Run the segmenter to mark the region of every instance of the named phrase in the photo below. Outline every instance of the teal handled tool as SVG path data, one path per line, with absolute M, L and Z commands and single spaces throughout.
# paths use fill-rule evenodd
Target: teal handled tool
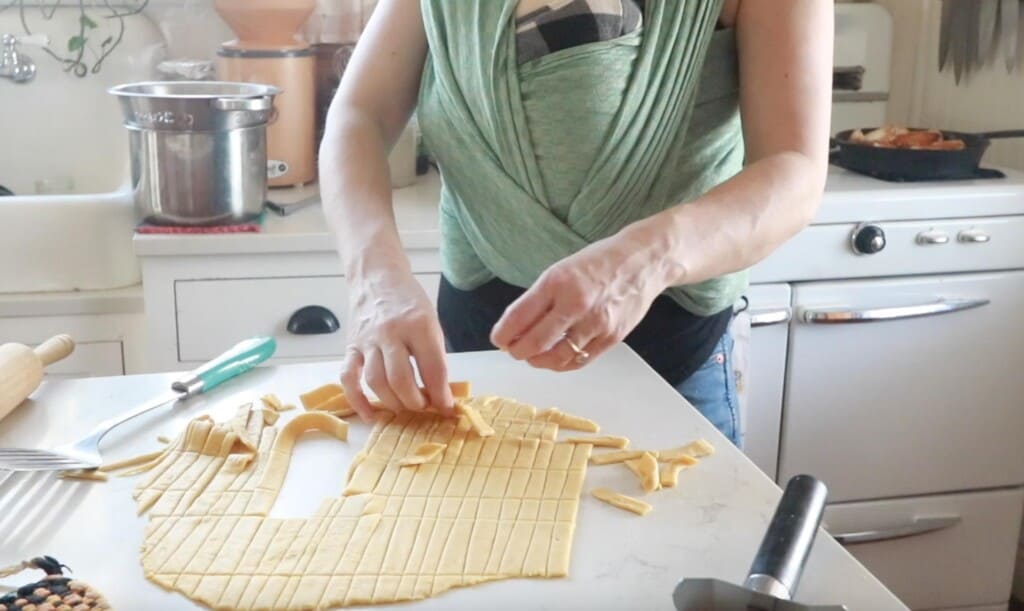
M 246 372 L 271 357 L 276 349 L 276 341 L 271 337 L 260 337 L 242 341 L 221 355 L 171 383 L 171 392 L 126 413 L 118 415 L 97 425 L 90 434 L 75 443 L 50 450 L 11 448 L 0 448 L 0 470 L 21 471 L 48 471 L 78 469 L 94 469 L 103 464 L 98 445 L 106 434 L 119 425 L 140 415 L 162 406 L 175 403 L 209 391 L 229 380 Z

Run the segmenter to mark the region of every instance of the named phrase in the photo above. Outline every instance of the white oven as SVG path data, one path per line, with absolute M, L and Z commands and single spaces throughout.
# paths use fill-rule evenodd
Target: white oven
M 821 478 L 830 489 L 826 528 L 913 609 L 981 609 L 1007 604 L 1024 499 L 1024 378 L 1018 370 L 1024 361 L 1024 327 L 1016 323 L 1024 304 L 1024 176 L 1010 171 L 1006 179 L 910 184 L 885 183 L 832 168 L 826 198 L 814 223 L 752 270 L 751 310 L 782 315 L 781 302 L 766 300 L 764 288 L 789 297 L 789 322 L 752 329 L 750 351 L 747 441 L 757 437 L 778 418 L 777 482 L 805 472 Z M 746 450 L 765 471 L 773 466 L 763 440 Z M 777 373 L 779 361 L 785 364 L 781 383 Z

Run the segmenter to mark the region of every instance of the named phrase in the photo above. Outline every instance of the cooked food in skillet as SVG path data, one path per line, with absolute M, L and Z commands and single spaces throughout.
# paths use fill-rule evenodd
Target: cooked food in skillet
M 914 130 L 900 126 L 888 125 L 865 132 L 859 128 L 850 133 L 849 142 L 880 147 L 911 149 L 946 150 L 961 150 L 965 148 L 965 142 L 960 139 L 947 139 L 940 130 Z

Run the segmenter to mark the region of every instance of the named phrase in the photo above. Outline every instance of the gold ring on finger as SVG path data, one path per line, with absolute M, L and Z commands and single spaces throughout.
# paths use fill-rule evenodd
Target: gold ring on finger
M 584 365 L 589 359 L 591 355 L 570 338 L 568 334 L 563 334 L 563 339 L 573 351 L 575 355 L 574 359 L 577 364 Z

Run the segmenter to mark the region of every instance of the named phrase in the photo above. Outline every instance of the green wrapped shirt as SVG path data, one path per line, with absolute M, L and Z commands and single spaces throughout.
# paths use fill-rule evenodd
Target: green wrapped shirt
M 515 42 L 515 0 L 420 0 L 429 49 L 422 79 L 418 115 L 425 144 L 438 161 L 443 179 L 441 199 L 442 271 L 455 287 L 468 291 L 494 278 L 522 287 L 530 286 L 548 266 L 638 220 L 697 197 L 739 172 L 744 160 L 738 105 L 738 71 L 733 30 L 714 30 L 722 2 L 701 0 L 648 0 L 643 28 L 620 38 L 569 48 L 517 65 Z M 670 289 L 666 294 L 695 315 L 711 315 L 733 305 L 747 286 L 745 271 Z

